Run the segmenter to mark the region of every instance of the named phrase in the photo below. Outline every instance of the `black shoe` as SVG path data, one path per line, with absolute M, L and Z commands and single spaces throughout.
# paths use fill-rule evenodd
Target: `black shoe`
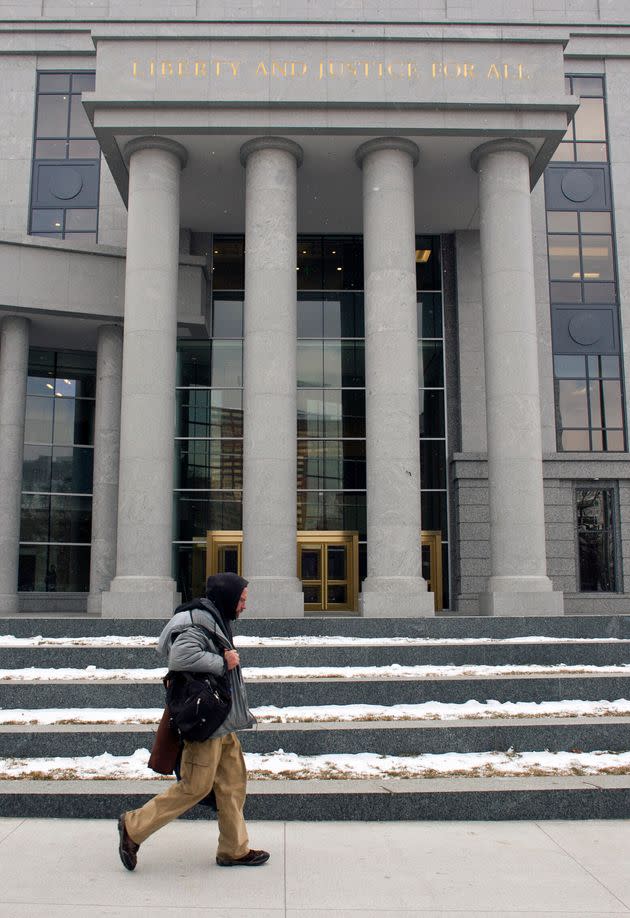
M 118 828 L 120 840 L 119 845 L 119 852 L 120 858 L 125 868 L 131 872 L 135 869 L 137 862 L 137 855 L 140 845 L 134 842 L 129 836 L 126 830 L 125 824 L 124 813 L 118 818 Z
M 263 850 L 256 850 L 250 849 L 247 853 L 239 858 L 231 858 L 217 855 L 216 862 L 219 866 L 231 867 L 232 866 L 258 866 L 264 864 L 269 860 L 270 854 Z

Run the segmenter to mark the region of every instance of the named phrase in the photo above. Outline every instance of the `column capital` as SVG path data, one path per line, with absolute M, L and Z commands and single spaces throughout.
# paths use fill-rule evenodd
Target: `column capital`
M 158 149 L 172 154 L 179 159 L 181 169 L 185 168 L 188 158 L 188 151 L 182 144 L 169 138 L 156 135 L 148 135 L 135 138 L 129 141 L 125 146 L 123 152 L 123 158 L 128 167 L 131 158 L 136 152 L 147 149 Z
M 402 137 L 390 136 L 392 137 L 379 137 L 365 142 L 359 146 L 355 152 L 355 160 L 358 166 L 362 167 L 365 157 L 373 152 L 383 150 L 399 150 L 408 154 L 412 159 L 414 167 L 419 161 L 420 152 L 418 147 L 414 142 Z
M 533 162 L 536 154 L 532 145 L 528 142 L 519 138 L 502 138 L 484 143 L 474 149 L 470 156 L 471 167 L 478 172 L 481 159 L 487 154 L 505 152 L 517 152 L 524 155 L 528 158 L 530 166 Z
M 240 160 L 242 165 L 245 166 L 248 158 L 252 153 L 262 150 L 271 149 L 281 150 L 289 153 L 293 155 L 299 168 L 303 161 L 303 150 L 301 146 L 290 139 L 278 136 L 266 136 L 252 139 L 244 143 L 240 149 Z

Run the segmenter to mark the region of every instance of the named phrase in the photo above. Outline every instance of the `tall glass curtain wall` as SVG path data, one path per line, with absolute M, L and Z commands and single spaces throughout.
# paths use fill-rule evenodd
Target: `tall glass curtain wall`
M 96 354 L 84 352 L 60 352 L 32 349 L 29 356 L 23 473 L 18 590 L 23 591 L 58 591 L 83 592 L 89 590 Z
M 559 451 L 624 451 L 626 446 L 616 270 L 604 85 L 603 77 L 567 77 L 567 92 L 580 97 L 580 106 L 545 175 L 550 289 L 554 359 L 557 447 Z
M 364 363 L 363 260 L 361 237 L 299 236 L 297 248 L 298 303 L 297 380 L 297 462 L 298 530 L 358 531 L 360 578 L 366 577 L 365 376 Z M 177 399 L 175 552 L 178 586 L 186 598 L 201 588 L 205 571 L 205 542 L 207 530 L 240 530 L 242 526 L 242 362 L 244 259 L 243 237 L 213 237 L 212 339 L 208 341 L 180 341 Z M 439 237 L 417 238 L 418 317 L 420 366 L 420 435 L 423 527 L 442 532 L 445 606 L 448 602 L 446 452 L 441 279 Z

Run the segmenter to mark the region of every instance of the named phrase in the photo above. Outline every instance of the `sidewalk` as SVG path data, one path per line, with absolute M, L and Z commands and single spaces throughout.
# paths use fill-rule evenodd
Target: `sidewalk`
M 272 860 L 261 868 L 218 868 L 214 862 L 216 822 L 181 821 L 166 827 L 142 845 L 135 873 L 124 871 L 117 854 L 118 837 L 115 820 L 0 819 L 0 918 L 180 918 L 185 912 L 217 918 L 441 918 L 517 916 L 522 918 L 630 916 L 630 821 L 321 823 L 289 822 L 250 822 L 251 845 L 269 849 Z

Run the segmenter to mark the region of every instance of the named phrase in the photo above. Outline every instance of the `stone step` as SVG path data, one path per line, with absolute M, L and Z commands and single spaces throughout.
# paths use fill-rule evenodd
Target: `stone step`
M 388 637 L 399 636 L 439 638 L 511 638 L 519 636 L 543 635 L 570 638 L 617 638 L 630 639 L 630 608 L 629 615 L 594 615 L 514 617 L 439 616 L 428 618 L 385 619 L 350 617 L 306 617 L 302 619 L 255 619 L 246 617 L 235 625 L 235 634 L 269 636 L 314 635 L 341 635 L 363 637 Z M 93 635 L 141 635 L 158 636 L 166 620 L 152 619 L 110 619 L 79 617 L 19 617 L 0 619 L 0 633 L 19 636 L 45 635 L 53 637 Z
M 523 751 L 543 749 L 550 751 L 619 751 L 627 749 L 630 718 L 537 718 L 514 721 L 475 721 L 469 724 L 458 721 L 420 722 L 373 722 L 310 724 L 260 724 L 256 730 L 242 732 L 239 737 L 245 752 L 269 753 L 279 750 L 305 755 L 369 752 L 385 755 L 407 755 L 503 751 Z M 0 757 L 32 758 L 37 757 L 94 756 L 107 752 L 113 755 L 128 756 L 138 749 L 151 748 L 156 728 L 149 725 L 60 725 L 51 727 L 33 726 L 27 728 L 0 726 Z
M 245 811 L 247 820 L 326 820 L 470 820 L 615 819 L 630 818 L 630 775 L 590 775 L 582 777 L 472 778 L 440 778 L 369 780 L 249 781 Z M 162 789 L 162 781 L 40 781 L 0 781 L 0 811 L 5 817 L 26 818 L 99 818 L 115 820 L 121 812 L 139 807 Z M 196 806 L 181 818 L 206 819 L 213 815 L 206 807 Z
M 473 700 L 484 702 L 488 700 L 537 702 L 576 699 L 596 701 L 630 698 L 630 675 L 596 675 L 560 676 L 537 676 L 470 678 L 422 678 L 371 680 L 347 679 L 293 680 L 250 682 L 246 686 L 250 707 L 271 705 L 282 707 L 297 705 L 419 703 L 429 701 L 457 703 Z M 45 706 L 58 708 L 79 707 L 163 707 L 164 691 L 161 682 L 137 683 L 132 682 L 77 682 L 17 682 L 0 682 L 0 707 L 33 709 Z
M 396 663 L 402 665 L 457 665 L 472 664 L 485 665 L 570 664 L 608 665 L 630 663 L 630 642 L 604 642 L 513 644 L 456 644 L 399 646 L 289 647 L 246 647 L 241 649 L 242 664 L 247 667 L 290 666 L 384 666 Z M 93 665 L 105 668 L 158 668 L 166 665 L 164 659 L 154 648 L 94 647 L 0 647 L 0 670 L 36 667 L 71 667 L 82 668 Z

